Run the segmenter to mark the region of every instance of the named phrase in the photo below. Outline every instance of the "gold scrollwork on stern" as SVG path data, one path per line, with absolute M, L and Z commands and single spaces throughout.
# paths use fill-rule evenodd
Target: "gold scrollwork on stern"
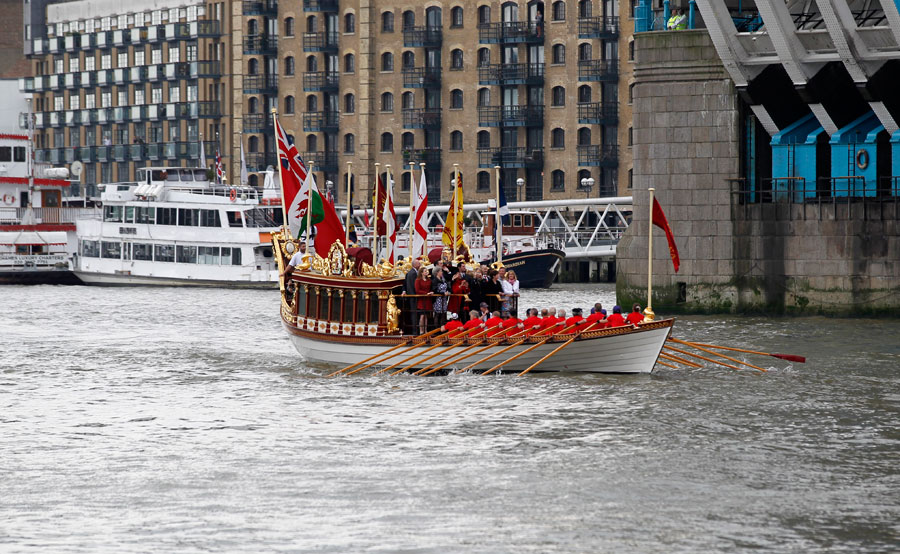
M 387 303 L 387 333 L 390 334 L 396 333 L 399 329 L 399 322 L 400 310 L 397 306 L 395 296 L 391 294 Z

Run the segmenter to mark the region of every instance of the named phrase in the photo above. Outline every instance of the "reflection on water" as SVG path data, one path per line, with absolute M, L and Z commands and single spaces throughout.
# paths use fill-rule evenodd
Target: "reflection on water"
M 877 320 L 788 319 L 691 316 L 678 319 L 674 334 L 685 339 L 808 356 L 807 365 L 756 357 L 747 360 L 771 369 L 767 374 L 710 367 L 691 370 L 658 369 L 652 376 L 556 375 L 430 378 L 357 376 L 326 380 L 323 368 L 299 365 L 278 321 L 277 293 L 270 291 L 5 287 L 0 298 L 0 500 L 0 550 L 114 552 L 211 551 L 562 552 L 700 552 L 741 550 L 883 552 L 896 548 L 898 512 L 898 322 Z M 613 305 L 613 286 L 579 285 L 523 292 L 523 307 Z

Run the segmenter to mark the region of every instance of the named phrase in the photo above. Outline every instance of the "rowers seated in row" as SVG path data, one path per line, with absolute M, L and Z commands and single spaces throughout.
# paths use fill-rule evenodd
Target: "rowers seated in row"
M 452 332 L 447 336 L 452 337 L 463 335 L 474 335 L 477 329 L 484 328 L 485 324 L 478 317 L 478 311 L 473 310 L 469 312 L 469 320 L 464 325 L 459 321 L 459 317 L 457 313 L 451 312 L 447 313 L 447 322 L 441 328 L 441 333 Z

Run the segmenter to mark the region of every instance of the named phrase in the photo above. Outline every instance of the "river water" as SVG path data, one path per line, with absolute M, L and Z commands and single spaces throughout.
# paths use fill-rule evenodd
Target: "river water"
M 675 337 L 809 357 L 805 365 L 754 356 L 746 360 L 772 369 L 767 374 L 716 367 L 674 370 L 660 366 L 651 376 L 554 375 L 500 376 L 323 378 L 324 368 L 300 364 L 278 321 L 278 297 L 275 291 L 9 286 L 0 294 L 0 551 L 5 552 L 560 552 L 890 552 L 900 548 L 900 372 L 900 322 L 887 320 L 789 319 L 684 316 L 675 324 Z M 523 294 L 523 306 L 614 304 L 614 289 L 604 285 L 566 285 Z

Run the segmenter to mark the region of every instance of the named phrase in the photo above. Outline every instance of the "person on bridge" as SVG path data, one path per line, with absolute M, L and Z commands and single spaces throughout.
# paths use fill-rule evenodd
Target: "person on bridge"
M 639 304 L 635 303 L 633 306 L 633 312 L 629 313 L 626 319 L 628 322 L 636 325 L 642 323 L 645 318 L 641 312 L 641 308 Z

